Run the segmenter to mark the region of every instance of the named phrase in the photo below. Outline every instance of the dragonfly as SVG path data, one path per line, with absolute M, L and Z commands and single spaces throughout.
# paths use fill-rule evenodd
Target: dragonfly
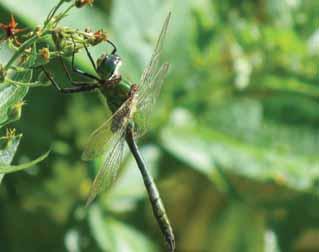
M 72 58 L 72 70 L 86 77 L 93 79 L 95 83 L 73 81 L 64 63 L 62 62 L 69 79 L 74 86 L 66 88 L 61 88 L 48 71 L 43 66 L 43 70 L 48 78 L 59 92 L 66 93 L 71 93 L 84 92 L 98 89 L 106 99 L 106 103 L 113 114 L 99 127 L 91 134 L 82 154 L 82 160 L 92 160 L 103 155 L 104 161 L 95 178 L 92 185 L 87 202 L 87 206 L 93 201 L 100 192 L 111 187 L 114 183 L 117 177 L 123 156 L 125 143 L 126 142 L 134 158 L 141 173 L 155 217 L 167 243 L 170 251 L 175 251 L 175 240 L 172 228 L 158 189 L 152 177 L 147 168 L 144 160 L 135 141 L 146 132 L 155 103 L 159 95 L 164 79 L 167 74 L 169 67 L 168 63 L 160 64 L 160 58 L 171 15 L 170 12 L 165 20 L 158 38 L 156 44 L 155 48 L 149 62 L 143 72 L 140 79 L 139 84 L 133 84 L 123 80 L 118 70 L 122 63 L 121 59 L 117 54 L 117 49 L 114 43 L 108 40 L 107 41 L 113 48 L 112 53 L 103 55 L 95 63 L 86 46 L 84 46 L 89 59 L 98 76 L 86 73 L 74 67 L 74 52 Z

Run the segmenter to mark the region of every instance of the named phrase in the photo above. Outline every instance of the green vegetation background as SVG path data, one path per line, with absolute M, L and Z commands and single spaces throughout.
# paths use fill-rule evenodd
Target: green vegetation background
M 318 69 L 319 41 L 318 18 L 319 2 L 315 0 L 201 1 L 181 0 L 167 1 L 103 0 L 95 2 L 94 6 L 72 11 L 63 24 L 80 28 L 105 29 L 117 45 L 124 62 L 122 74 L 137 82 L 150 54 L 162 23 L 169 10 L 173 13 L 165 47 L 164 59 L 171 63 L 171 68 L 152 118 L 152 129 L 140 142 L 146 160 L 159 187 L 176 235 L 178 251 L 195 252 L 199 251 L 254 252 L 319 251 L 319 200 L 318 195 L 319 151 L 319 86 Z M 30 159 L 52 147 L 49 158 L 31 170 L 6 175 L 1 183 L 0 194 L 0 251 L 26 251 L 108 251 L 120 252 L 165 251 L 165 244 L 154 219 L 137 167 L 127 152 L 118 182 L 112 190 L 101 195 L 88 210 L 84 205 L 91 182 L 100 163 L 86 163 L 80 160 L 81 151 L 90 133 L 108 116 L 96 93 L 63 96 L 50 87 L 31 89 L 27 96 L 21 120 L 8 126 L 17 128 L 23 135 L 14 163 L 20 163 Z M 12 12 L 22 26 L 33 27 L 42 22 L 55 1 L 0 0 L 0 22 L 7 22 Z M 68 84 L 58 64 L 52 64 L 51 69 L 56 75 L 59 82 Z M 90 71 L 89 61 L 81 55 L 77 61 L 80 68 Z M 11 54 L 5 46 L 0 51 L 1 62 L 5 62 Z M 95 58 L 107 48 L 100 46 L 92 50 Z

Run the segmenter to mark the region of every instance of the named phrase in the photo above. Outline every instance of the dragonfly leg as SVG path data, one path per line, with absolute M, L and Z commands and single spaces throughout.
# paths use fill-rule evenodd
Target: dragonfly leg
M 92 56 L 87 47 L 84 43 L 83 45 L 86 51 L 86 53 L 95 71 L 96 72 L 97 72 L 97 68 Z
M 69 71 L 60 53 L 61 49 L 58 43 L 55 42 L 55 45 L 58 50 L 57 49 L 58 54 L 58 58 L 59 58 L 61 64 L 62 64 L 64 71 L 65 72 L 68 79 L 73 86 L 83 85 L 85 84 L 89 84 L 88 82 L 78 81 L 73 80 Z M 75 42 L 74 45 L 73 56 L 74 58 L 75 48 Z M 72 57 L 72 59 L 72 69 L 73 67 L 73 63 L 74 61 Z M 72 37 L 73 43 L 74 41 Z M 93 84 L 92 82 L 91 84 Z
M 74 44 L 74 48 L 72 56 L 72 69 L 73 71 L 86 77 L 89 78 L 93 79 L 97 81 L 99 81 L 101 80 L 97 77 L 91 74 L 85 72 L 81 70 L 76 68 L 75 65 L 75 45 L 76 45 L 74 40 L 72 36 L 72 39 Z M 96 71 L 96 67 L 93 59 L 86 46 L 84 45 L 85 48 L 88 56 L 90 60 L 93 65 L 95 71 Z
M 108 40 L 106 40 L 108 44 L 109 43 L 113 48 L 113 52 L 112 50 L 111 54 L 115 54 L 117 50 L 116 46 L 115 45 L 112 41 Z
M 91 84 L 86 84 L 78 85 L 73 87 L 67 88 L 61 88 L 58 84 L 53 78 L 49 72 L 42 66 L 42 70 L 43 70 L 46 76 L 57 90 L 57 91 L 65 94 L 74 93 L 85 92 L 93 90 L 97 88 L 98 88 L 98 84 L 93 85 Z
M 67 68 L 67 67 L 63 59 L 61 58 L 63 57 L 59 57 L 61 63 L 63 67 L 64 71 L 65 72 L 68 79 L 73 86 L 78 86 L 85 85 L 89 84 L 88 82 L 78 81 L 73 80 L 69 71 Z M 90 84 L 95 84 L 96 83 L 92 83 Z

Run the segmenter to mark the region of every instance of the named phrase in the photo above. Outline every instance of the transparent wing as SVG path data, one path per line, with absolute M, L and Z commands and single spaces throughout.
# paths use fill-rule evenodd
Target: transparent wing
M 127 113 L 128 99 L 127 101 L 123 103 L 121 107 L 105 122 L 91 134 L 82 154 L 82 159 L 85 160 L 91 160 L 96 158 L 104 153 L 105 153 L 109 150 L 108 149 L 112 147 L 111 140 L 113 139 L 112 136 L 114 134 L 120 129 L 120 125 L 117 129 L 113 129 L 115 128 L 111 126 L 115 124 L 119 125 L 122 123 L 113 121 L 122 118 L 119 116 L 125 117 Z
M 171 15 L 170 11 L 169 13 L 165 20 L 163 25 L 154 50 L 149 63 L 147 67 L 145 69 L 142 75 L 140 82 L 139 90 L 139 94 L 143 94 L 147 93 L 147 90 L 149 90 L 149 85 L 152 81 L 157 72 L 160 56 L 165 38 L 167 30 Z
M 86 205 L 88 205 L 94 200 L 98 193 L 104 190 L 109 188 L 114 182 L 117 176 L 118 172 L 123 156 L 124 145 L 125 139 L 125 134 L 127 126 L 123 125 L 120 130 L 115 133 L 109 141 L 112 147 L 107 153 L 105 157 L 105 160 L 102 167 L 100 168 L 98 173 L 93 182 Z
M 136 137 L 139 137 L 143 135 L 146 131 L 148 127 L 151 113 L 155 103 L 160 93 L 161 88 L 169 67 L 169 64 L 163 64 L 153 79 L 149 86 L 149 93 L 142 96 L 138 96 L 137 107 L 137 112 L 134 119 L 136 120 L 137 126 L 137 130 Z
M 171 13 L 169 13 L 165 20 L 153 53 L 150 61 L 148 65 L 144 71 L 141 79 L 138 93 L 137 110 L 138 112 L 135 117 L 137 124 L 137 131 L 136 137 L 141 136 L 146 130 L 148 126 L 149 118 L 155 103 L 159 95 L 163 81 L 168 69 L 169 65 L 165 64 L 159 67 L 160 56 L 165 38 L 170 19 Z

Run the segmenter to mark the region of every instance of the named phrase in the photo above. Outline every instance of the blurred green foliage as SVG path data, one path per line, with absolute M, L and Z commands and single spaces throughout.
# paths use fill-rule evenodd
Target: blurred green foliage
M 102 1 L 96 1 L 95 6 L 72 11 L 63 24 L 73 27 L 106 30 L 117 45 L 124 62 L 122 74 L 137 82 L 150 55 L 162 23 L 169 9 L 173 14 L 165 46 L 165 59 L 170 62 L 171 68 L 152 119 L 152 128 L 140 143 L 144 156 L 158 184 L 177 239 L 177 251 L 258 251 L 275 252 L 319 250 L 319 204 L 318 191 L 319 159 L 319 113 L 318 98 L 319 92 L 317 66 L 319 59 L 318 1 L 313 0 L 201 1 L 182 0 L 160 1 Z M 23 133 L 16 160 L 22 162 L 52 146 L 52 151 L 47 160 L 31 170 L 8 175 L 2 181 L 0 192 L 0 251 L 77 251 L 165 251 L 165 245 L 152 214 L 138 169 L 128 152 L 118 182 L 112 190 L 102 194 L 90 208 L 84 209 L 84 203 L 92 180 L 100 163 L 85 163 L 80 160 L 82 148 L 89 135 L 108 116 L 95 93 L 67 96 L 60 95 L 52 88 L 32 88 L 26 97 L 27 105 L 23 108 L 22 119 L 11 125 Z M 55 1 L 0 0 L 0 22 L 7 21 L 12 12 L 24 26 L 33 26 L 43 21 Z M 58 82 L 68 83 L 59 64 L 52 64 L 51 68 L 58 76 Z M 10 52 L 4 45 L 0 51 L 1 63 L 9 59 Z M 79 67 L 90 71 L 89 61 L 83 56 L 78 61 Z M 91 50 L 96 58 L 106 49 L 100 46 Z

